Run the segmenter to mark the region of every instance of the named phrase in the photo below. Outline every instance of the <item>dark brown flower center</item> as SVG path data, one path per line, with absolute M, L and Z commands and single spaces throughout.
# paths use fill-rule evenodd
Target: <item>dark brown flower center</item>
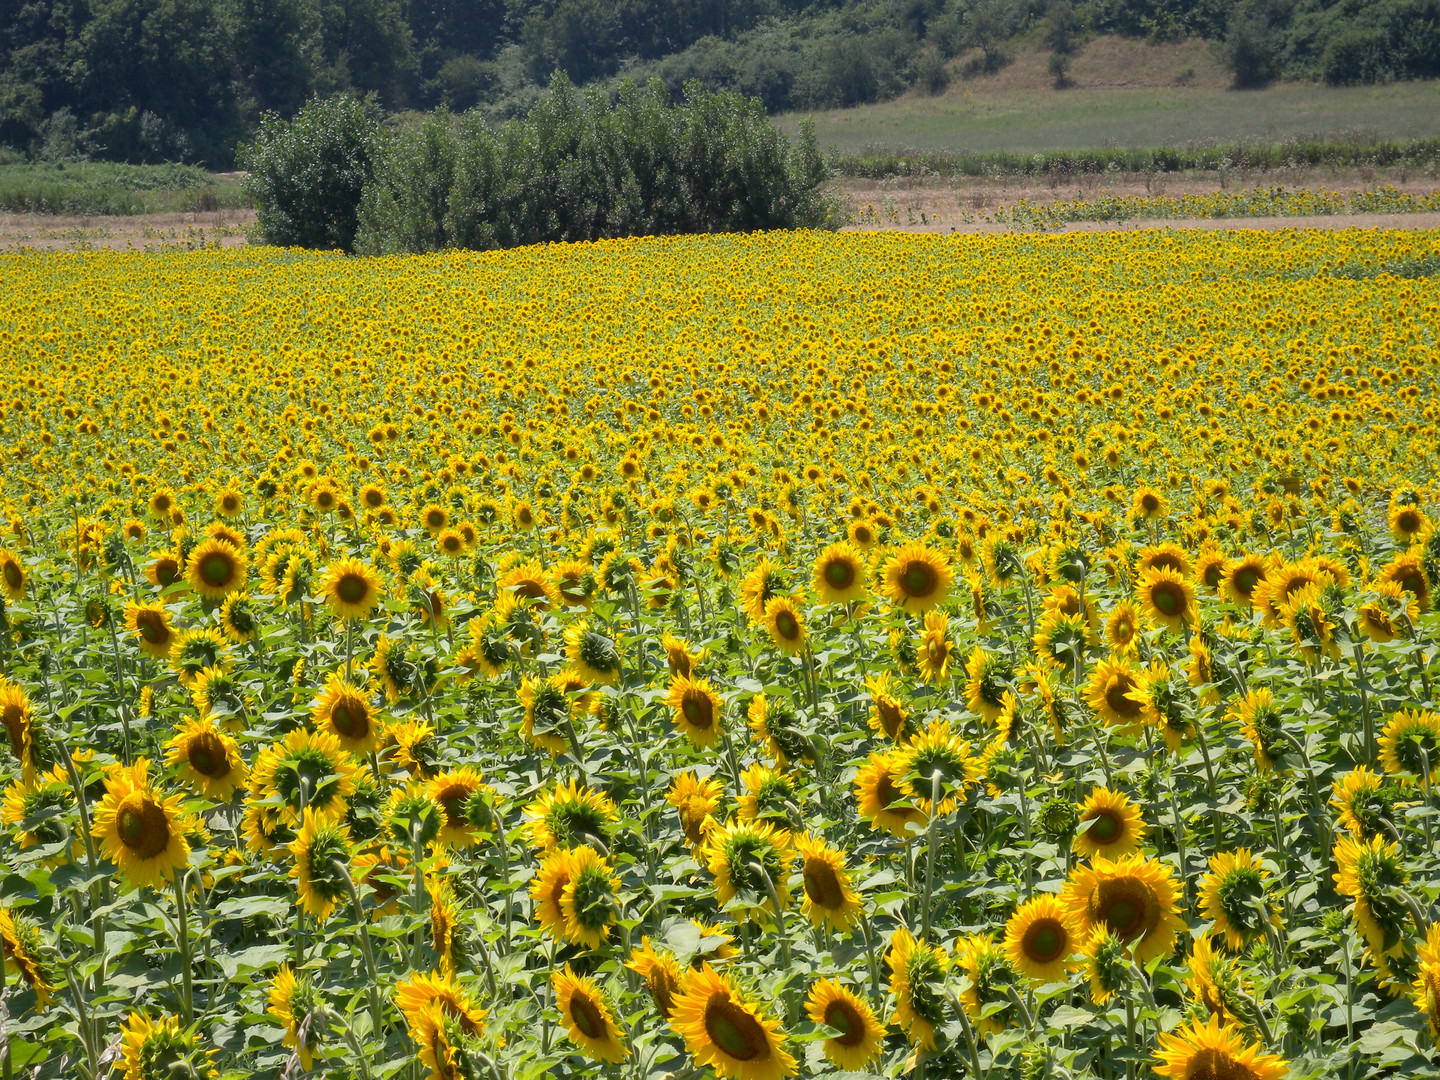
M 190 765 L 196 772 L 213 779 L 225 776 L 230 770 L 230 763 L 224 745 L 216 735 L 209 733 L 192 736 L 187 747 L 187 758 Z
M 847 1047 L 855 1046 L 863 1040 L 865 1032 L 865 1026 L 862 1019 L 848 1002 L 841 1000 L 834 1000 L 827 1005 L 824 1015 L 824 1023 L 842 1033 L 834 1037 L 833 1041 Z
M 817 859 L 808 859 L 803 870 L 803 878 L 805 893 L 812 903 L 828 910 L 838 910 L 844 904 L 844 895 L 842 887 L 834 868 L 824 861 Z
M 715 995 L 707 1005 L 704 1017 L 706 1031 L 712 1042 L 728 1056 L 741 1061 L 764 1060 L 770 1057 L 769 1043 L 763 1028 L 753 1015 L 730 1000 Z
M 1055 919 L 1040 919 L 1031 924 L 1027 930 L 1022 941 L 1022 948 L 1026 956 L 1039 963 L 1050 963 L 1062 956 L 1068 943 L 1068 936 L 1062 924 Z
M 154 858 L 166 849 L 170 838 L 170 825 L 162 807 L 152 799 L 143 795 L 132 794 L 122 804 L 116 815 L 117 831 L 121 842 L 141 859 Z

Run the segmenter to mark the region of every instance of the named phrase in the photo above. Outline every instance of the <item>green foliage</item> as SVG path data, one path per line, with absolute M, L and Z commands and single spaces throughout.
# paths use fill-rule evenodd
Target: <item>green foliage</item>
M 387 138 L 361 204 L 356 250 L 362 253 L 420 252 L 452 247 L 475 249 L 641 235 L 663 235 L 824 226 L 834 221 L 834 210 L 818 189 L 828 173 L 809 128 L 794 145 L 770 123 L 760 103 L 731 94 L 710 94 L 691 83 L 681 104 L 673 106 L 663 85 L 623 86 L 614 105 L 596 91 L 582 92 L 558 75 L 549 93 L 527 116 L 492 129 L 473 113 L 455 122 L 437 114 L 419 129 Z
M 240 148 L 240 163 L 249 172 L 244 188 L 256 202 L 261 232 L 269 243 L 310 248 L 339 248 L 349 252 L 353 247 L 363 189 L 372 176 L 380 138 L 379 112 L 374 103 L 345 96 L 328 99 L 315 98 L 288 123 L 272 112 L 263 118 L 254 142 Z
M 197 167 L 174 164 L 148 166 L 93 162 L 71 163 L 31 163 L 22 161 L 0 164 L 0 212 L 57 215 L 114 215 L 205 210 L 244 205 L 244 196 L 237 183 L 216 184 L 213 178 Z

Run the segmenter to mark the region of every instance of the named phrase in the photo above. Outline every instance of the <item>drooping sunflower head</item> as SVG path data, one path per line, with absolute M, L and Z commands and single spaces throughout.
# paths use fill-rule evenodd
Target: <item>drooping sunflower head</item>
M 901 926 L 893 933 L 886 959 L 890 972 L 889 988 L 896 1001 L 896 1009 L 891 1021 L 904 1028 L 912 1045 L 925 1049 L 935 1049 L 934 1030 L 944 1022 L 947 1000 L 944 982 L 952 961 L 943 949 L 915 939 L 905 927 Z
M 311 980 L 303 974 L 297 976 L 288 963 L 280 966 L 268 991 L 268 1012 L 279 1021 L 286 1031 L 281 1044 L 295 1050 L 303 1069 L 308 1070 L 312 1067 L 314 1054 L 319 1049 L 322 1026 L 316 1022 L 316 1014 L 324 1005 Z
M 1127 988 L 1132 977 L 1132 967 L 1128 950 L 1124 941 L 1107 927 L 1102 925 L 1095 928 L 1084 939 L 1084 962 L 1088 977 L 1091 1000 L 1097 1005 L 1106 1005 L 1115 994 Z
M 858 769 L 854 782 L 854 792 L 859 816 L 877 828 L 901 839 L 912 839 L 916 834 L 915 827 L 926 822 L 926 815 L 907 792 L 905 787 L 909 756 L 902 747 L 888 751 L 872 753 L 867 761 Z
M 1203 915 L 1213 921 L 1215 931 L 1224 935 L 1226 946 L 1237 953 L 1265 934 L 1265 922 L 1275 918 L 1267 893 L 1268 872 L 1248 849 L 1242 848 L 1232 852 L 1215 854 L 1210 860 L 1210 871 L 1201 882 L 1200 903 Z
M 970 980 L 970 987 L 961 996 L 961 1006 L 981 1035 L 997 1034 L 1004 1029 L 1013 1016 L 1013 1006 L 1007 1005 L 999 1011 L 984 1012 L 991 1006 L 1008 998 L 1006 989 L 1014 980 L 1014 974 L 1003 946 L 996 942 L 992 933 L 966 935 L 955 945 L 955 964 Z
M 1289 745 L 1283 734 L 1284 716 L 1280 707 L 1269 690 L 1262 687 L 1250 690 L 1235 707 L 1230 717 L 1239 723 L 1242 733 L 1251 743 L 1257 764 L 1262 771 L 1283 770 Z
M 1332 782 L 1332 797 L 1329 804 L 1336 807 L 1340 823 L 1355 839 L 1366 840 L 1386 830 L 1386 826 L 1394 827 L 1395 804 L 1400 794 L 1384 777 L 1364 765 L 1348 771 Z
M 692 849 L 697 849 L 702 842 L 706 828 L 713 819 L 713 813 L 723 797 L 723 786 L 714 776 L 702 779 L 693 770 L 685 770 L 676 775 L 666 796 L 666 800 L 676 809 L 680 819 L 681 827 Z
M 522 733 L 526 740 L 555 756 L 566 751 L 567 743 L 564 734 L 571 715 L 570 704 L 562 687 L 553 679 L 541 679 L 526 675 L 522 681 L 518 693 L 518 698 L 523 708 Z
M 1382 958 L 1399 957 L 1405 953 L 1410 910 L 1400 892 L 1409 880 L 1398 845 L 1377 835 L 1364 842 L 1350 837 L 1340 837 L 1333 852 L 1337 868 L 1334 878 L 1336 892 L 1352 899 L 1351 913 L 1358 929 L 1375 955 Z
M 35 920 L 20 912 L 0 907 L 0 947 L 5 965 L 13 965 L 20 977 L 22 988 L 27 987 L 35 994 L 34 1008 L 37 1012 L 44 1011 L 52 999 L 58 974 L 53 963 L 54 948 L 45 938 Z
M 214 1062 L 216 1050 L 204 1048 L 196 1031 L 181 1026 L 179 1016 L 164 1016 L 153 1022 L 145 1011 L 134 1011 L 120 1026 L 120 1063 L 124 1070 L 124 1080 L 169 1080 L 173 1077 L 193 1077 L 199 1080 L 214 1080 L 219 1074 Z
M 679 991 L 681 976 L 680 966 L 675 956 L 667 950 L 655 950 L 648 936 L 643 938 L 640 948 L 633 951 L 626 964 L 627 968 L 636 972 L 645 983 L 646 990 L 660 1015 L 667 1019 L 672 1015 L 676 996 Z
M 1379 740 L 1380 760 L 1385 771 L 1394 776 L 1403 784 L 1413 784 L 1420 779 L 1433 786 L 1440 782 L 1440 714 L 1422 709 L 1398 711 L 1386 725 Z
M 389 841 L 412 849 L 418 846 L 428 846 L 437 840 L 445 822 L 445 812 L 430 794 L 426 785 L 412 781 L 392 789 L 384 808 L 384 829 Z
M 573 943 L 592 949 L 602 948 L 609 935 L 610 927 L 621 913 L 618 897 L 620 883 L 609 863 L 589 846 L 572 848 L 570 875 L 561 895 L 561 908 L 565 937 Z
M 759 918 L 766 913 L 774 915 L 777 900 L 781 908 L 788 907 L 790 867 L 795 857 L 790 834 L 761 821 L 744 821 L 731 819 L 727 824 L 714 824 L 708 831 L 701 858 L 716 880 L 716 893 L 722 908 L 729 908 L 733 901 L 732 915 L 737 918 Z
M 613 639 L 590 629 L 586 620 L 580 620 L 566 630 L 564 637 L 566 644 L 566 655 L 573 669 L 591 683 L 601 685 L 613 685 L 619 680 L 621 669 L 621 660 L 619 652 Z
M 741 781 L 746 790 L 736 801 L 741 820 L 766 822 L 779 829 L 792 829 L 797 825 L 799 796 L 796 785 L 787 775 L 760 763 L 753 763 L 742 772 Z
M 902 751 L 904 766 L 902 782 L 904 794 L 915 800 L 916 807 L 927 817 L 932 814 L 947 815 L 955 810 L 968 785 L 973 783 L 975 766 L 970 743 L 954 733 L 944 719 L 933 722 Z M 939 791 L 938 805 L 932 805 L 934 794 Z
M 273 797 L 282 816 L 293 826 L 300 825 L 303 809 L 309 809 L 318 818 L 336 820 L 344 814 L 348 800 L 354 792 L 358 767 L 341 747 L 338 737 L 325 731 L 310 732 L 299 727 L 257 756 L 251 778 L 253 788 L 260 797 Z
M 967 680 L 965 686 L 965 697 L 967 706 L 990 723 L 996 723 L 1013 700 L 1015 676 L 1013 667 L 1008 659 L 1000 654 L 988 652 L 977 645 L 966 662 Z
M 298 902 L 301 908 L 322 923 L 326 921 L 336 906 L 349 898 L 352 886 L 350 864 L 352 854 L 348 830 L 343 823 L 319 816 L 306 806 L 300 826 L 289 848 L 293 861 L 289 875 L 297 880 Z
M 619 816 L 615 803 L 606 795 L 581 786 L 573 779 L 544 792 L 526 808 L 531 844 L 537 852 L 586 844 L 594 839 L 607 846 L 612 842 L 612 830 Z

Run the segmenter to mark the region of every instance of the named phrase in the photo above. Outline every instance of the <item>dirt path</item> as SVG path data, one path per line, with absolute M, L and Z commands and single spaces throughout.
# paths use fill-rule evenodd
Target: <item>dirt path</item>
M 241 209 L 188 214 L 169 214 L 138 216 L 118 216 L 54 217 L 34 215 L 0 214 L 0 251 L 32 250 L 42 251 L 113 250 L 197 250 L 214 247 L 232 247 L 248 243 L 248 229 L 255 221 L 255 211 Z
M 1071 222 L 1049 232 L 1120 232 L 1147 229 L 1214 230 L 1253 230 L 1312 229 L 1331 230 L 1354 229 L 1402 229 L 1425 230 L 1440 229 L 1440 213 L 1417 214 L 1367 214 L 1264 218 L 1245 217 L 1206 219 L 1137 219 L 1119 222 L 1103 221 Z M 863 225 L 847 227 L 841 231 L 895 231 L 932 234 L 970 234 L 1036 232 L 1010 225 L 983 221 L 951 223 L 942 222 L 922 224 Z

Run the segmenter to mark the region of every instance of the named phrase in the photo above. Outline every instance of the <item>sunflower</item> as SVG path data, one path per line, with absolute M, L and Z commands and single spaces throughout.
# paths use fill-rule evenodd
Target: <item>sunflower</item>
M 815 1024 L 833 1029 L 837 1033 L 826 1038 L 822 1045 L 827 1059 L 838 1069 L 849 1071 L 862 1071 L 882 1052 L 885 1030 L 875 1017 L 869 1005 L 856 994 L 833 979 L 821 979 L 812 984 L 805 1003 L 806 1013 Z
M 1284 764 L 1284 758 L 1290 748 L 1282 733 L 1284 718 L 1270 691 L 1264 688 L 1256 688 L 1249 691 L 1230 712 L 1230 719 L 1239 723 L 1242 733 L 1251 743 L 1256 763 L 1261 771 L 1269 772 Z
M 807 834 L 801 834 L 794 837 L 793 844 L 799 862 L 803 891 L 802 913 L 815 927 L 826 926 L 833 931 L 842 932 L 849 930 L 863 911 L 859 896 L 852 888 L 844 863 L 844 853 Z
M 907 613 L 920 614 L 930 610 L 942 603 L 948 595 L 953 582 L 953 572 L 947 559 L 934 549 L 918 542 L 913 542 L 903 546 L 888 559 L 882 571 L 884 580 L 883 593 L 896 606 Z
M 615 643 L 611 638 L 591 630 L 587 621 L 582 619 L 574 624 L 565 631 L 566 655 L 572 668 L 589 683 L 600 685 L 613 685 L 618 681 L 621 671 L 621 659 Z
M 46 954 L 47 949 L 37 923 L 27 915 L 7 908 L 0 908 L 0 944 L 7 975 L 13 971 L 35 993 L 35 1010 L 44 1011 L 54 996 L 56 974 Z
M 303 1070 L 308 1071 L 312 1068 L 314 1052 L 319 1048 L 320 1024 L 312 1022 L 312 1015 L 320 1004 L 318 996 L 308 977 L 302 975 L 297 977 L 290 965 L 286 963 L 281 965 L 270 986 L 268 994 L 268 1011 L 285 1029 L 282 1045 L 294 1049 Z
M 1328 567 L 1311 558 L 1305 558 L 1293 563 L 1287 563 L 1273 569 L 1268 576 L 1255 590 L 1254 599 L 1255 604 L 1262 614 L 1262 625 L 1268 629 L 1280 628 L 1284 620 L 1284 607 L 1294 595 L 1313 585 L 1332 582 L 1334 578 Z
M 1222 593 L 1236 603 L 1245 606 L 1257 603 L 1260 598 L 1258 591 L 1267 579 L 1271 571 L 1270 563 L 1262 556 L 1249 554 L 1227 564 L 1222 576 Z
M 1413 594 L 1408 593 L 1402 586 L 1392 581 L 1375 583 L 1368 591 L 1372 598 L 1357 606 L 1357 624 L 1362 633 L 1370 640 L 1376 642 L 1388 642 L 1402 636 L 1407 636 L 1419 617 L 1419 606 Z
M 344 751 L 362 757 L 376 750 L 379 730 L 379 718 L 361 689 L 346 681 L 341 673 L 333 673 L 327 677 L 325 688 L 316 696 L 311 705 L 311 720 L 316 729 L 334 736 Z
M 895 687 L 888 672 L 883 672 L 876 676 L 865 678 L 864 687 L 870 699 L 869 726 L 876 734 L 885 736 L 898 743 L 904 743 L 913 732 L 914 727 L 903 704 L 895 694 Z
M 1197 1001 L 1204 1006 L 1207 1012 L 1218 1017 L 1223 1021 L 1227 1019 L 1227 1014 L 1233 1015 L 1227 996 L 1227 988 L 1232 985 L 1234 980 L 1229 963 L 1223 953 L 1218 953 L 1212 948 L 1210 936 L 1196 937 L 1188 966 L 1186 984 Z
M 542 792 L 525 810 L 532 848 L 539 852 L 589 843 L 593 839 L 607 846 L 612 842 L 612 829 L 619 816 L 615 803 L 608 796 L 581 786 L 573 778 L 565 784 L 557 784 L 553 789 Z
M 1007 1001 L 1006 987 L 1010 985 L 1014 977 L 1003 945 L 995 941 L 993 933 L 967 935 L 959 939 L 954 946 L 955 965 L 971 984 L 959 997 L 961 1007 L 982 1036 L 1000 1033 L 1014 1014 L 1009 1003 L 998 1011 L 985 1012 L 991 1005 Z
M 303 810 L 311 811 L 317 819 L 336 820 L 344 814 L 348 800 L 354 792 L 359 768 L 342 748 L 336 736 L 325 731 L 308 732 L 301 727 L 288 732 L 283 741 L 275 743 L 259 753 L 252 768 L 251 779 L 253 791 L 261 798 L 273 796 L 280 802 L 279 813 L 293 826 L 300 826 Z
M 694 680 L 678 676 L 672 678 L 666 701 L 672 710 L 672 719 L 677 728 L 697 747 L 707 748 L 716 744 L 720 737 L 721 701 L 707 680 Z
M 298 905 L 322 924 L 327 920 L 337 904 L 349 897 L 352 886 L 350 874 L 351 847 L 349 830 L 344 824 L 322 815 L 318 815 L 308 805 L 289 849 L 294 863 L 288 875 L 297 879 Z
M 1032 644 L 1037 661 L 1050 666 L 1058 666 L 1073 670 L 1083 662 L 1091 636 L 1084 616 L 1051 610 L 1043 613 L 1037 621 Z
M 196 546 L 189 554 L 186 565 L 186 580 L 193 591 L 207 600 L 223 600 L 231 593 L 243 589 L 247 578 L 247 559 L 242 549 L 220 539 L 208 538 Z
M 1127 600 L 1118 604 L 1107 620 L 1105 630 L 1106 639 L 1113 651 L 1121 656 L 1134 654 L 1138 638 L 1143 629 L 1140 613 L 1133 603 Z
M 857 771 L 854 782 L 854 792 L 859 816 L 877 828 L 901 839 L 912 839 L 918 832 L 910 826 L 923 825 L 927 819 L 925 814 L 905 792 L 904 785 L 909 760 L 903 748 L 873 753 Z
M 483 782 L 481 772 L 469 765 L 457 769 L 444 771 L 429 780 L 425 793 L 443 811 L 443 822 L 437 836 L 437 842 L 450 848 L 463 849 L 478 843 L 481 838 L 480 828 L 472 821 L 470 810 L 472 800 L 478 795 L 493 795 L 492 790 Z
M 1420 612 L 1430 611 L 1432 586 L 1423 562 L 1419 556 L 1409 553 L 1397 555 L 1380 571 L 1378 578 L 1381 583 L 1393 583 L 1412 595 Z
M 758 820 L 767 822 L 780 830 L 792 827 L 791 819 L 795 814 L 800 797 L 795 784 L 788 776 L 760 763 L 753 763 L 741 773 L 741 781 L 746 791 L 737 798 L 737 811 L 741 820 L 750 821 Z
M 704 839 L 704 835 L 723 796 L 723 785 L 713 777 L 702 779 L 691 769 L 677 773 L 665 798 L 677 811 L 684 834 L 693 851 L 697 851 Z
M 756 625 L 762 624 L 765 617 L 765 608 L 769 601 L 782 593 L 786 588 L 786 577 L 769 559 L 762 557 L 740 582 L 740 603 L 750 622 Z
M 1417 974 L 1412 987 L 1414 1005 L 1427 1020 L 1433 1041 L 1440 1045 L 1440 921 L 1429 926 L 1425 941 L 1418 948 Z
M 977 646 L 972 652 L 966 663 L 965 701 L 970 710 L 992 724 L 996 723 L 1014 700 L 1014 671 L 1008 659 Z
M 588 845 L 571 849 L 569 877 L 561 893 L 560 909 L 564 920 L 564 934 L 569 941 L 593 950 L 601 948 L 609 936 L 609 927 L 620 913 L 617 895 L 621 886 L 609 863 Z
M 176 632 L 171 624 L 168 611 L 164 605 L 159 603 L 139 605 L 132 602 L 127 604 L 125 611 L 125 625 L 127 630 L 136 635 L 140 648 L 148 655 L 157 659 L 167 658 L 175 644 Z
M 646 989 L 660 1015 L 667 1019 L 672 1015 L 682 976 L 680 966 L 674 954 L 668 951 L 658 951 L 651 945 L 649 936 L 642 938 L 641 947 L 632 952 L 625 966 L 638 974 L 645 983 Z
M 173 551 L 161 551 L 153 554 L 152 558 L 146 569 L 146 577 L 156 588 L 165 589 L 183 580 L 183 568 L 181 560 Z
M 1227 558 L 1215 547 L 1206 547 L 1198 554 L 1194 568 L 1194 580 L 1212 595 L 1219 597 L 1227 566 Z
M 807 635 L 803 617 L 794 597 L 786 596 L 775 596 L 766 602 L 761 621 L 773 644 L 784 654 L 795 655 L 803 652 L 807 644 Z
M 170 664 L 181 684 L 193 690 L 202 672 L 213 667 L 228 671 L 231 666 L 228 643 L 221 632 L 212 628 L 179 630 L 169 655 Z
M 561 905 L 565 888 L 571 879 L 574 862 L 573 851 L 568 848 L 554 848 L 544 853 L 538 870 L 530 885 L 533 915 L 543 930 L 549 933 L 557 940 L 563 940 L 565 935 L 564 914 Z
M 215 1080 L 219 1075 L 214 1063 L 216 1050 L 202 1047 L 197 1031 L 183 1027 L 177 1016 L 162 1016 L 159 1021 L 151 1021 L 147 1013 L 136 1010 L 120 1026 L 120 1058 L 114 1068 L 123 1070 L 123 1080 L 167 1080 L 172 1077 L 192 1077 L 196 1080 Z
M 1124 793 L 1111 791 L 1098 785 L 1080 807 L 1079 825 L 1071 848 L 1083 857 L 1102 856 L 1113 860 L 1137 850 L 1143 842 L 1147 828 L 1140 811 Z
M 124 878 L 133 886 L 160 885 L 188 865 L 190 849 L 181 821 L 182 795 L 158 796 L 151 787 L 148 776 L 149 761 L 142 756 L 129 767 L 114 765 L 108 769 L 104 780 L 106 792 L 96 808 L 91 833 L 100 839 L 103 854 L 117 866 Z
M 1386 829 L 1387 824 L 1393 828 L 1395 793 L 1384 777 L 1365 766 L 1360 766 L 1346 772 L 1332 782 L 1332 795 L 1330 805 L 1336 807 L 1340 824 L 1357 839 L 1366 840 Z
M 972 772 L 975 766 L 970 743 L 954 733 L 947 720 L 941 719 L 933 722 L 903 749 L 904 774 L 901 781 L 904 792 L 914 799 L 917 807 L 927 817 L 932 814 L 947 815 L 955 810 L 968 784 L 973 782 Z M 938 789 L 940 798 L 938 807 L 932 807 L 932 798 Z
M 1164 496 L 1147 485 L 1141 484 L 1135 490 L 1131 506 L 1131 517 L 1141 521 L 1151 521 L 1165 517 L 1168 513 L 1169 505 Z
M 483 1033 L 486 1010 L 475 1005 L 464 989 L 451 977 L 436 971 L 428 973 L 416 973 L 396 984 L 394 994 L 396 1006 L 404 1017 L 413 1037 L 422 1026 L 427 1011 L 437 1007 L 450 1019 L 457 1022 L 465 1034 L 476 1035 Z
M 563 689 L 553 679 L 541 679 L 525 675 L 516 694 L 523 710 L 521 730 L 523 738 L 554 756 L 566 752 L 567 746 L 563 733 L 569 720 L 570 708 Z
M 864 560 L 859 551 L 847 541 L 829 545 L 816 559 L 812 573 L 812 584 L 821 604 L 850 603 L 864 600 L 868 592 Z
M 1378 742 L 1381 766 L 1402 784 L 1413 784 L 1418 777 L 1431 788 L 1440 782 L 1440 714 L 1421 709 L 1397 712 L 1384 728 Z
M 687 642 L 667 632 L 663 635 L 662 644 L 665 651 L 667 665 L 672 675 L 689 678 L 696 674 L 705 656 L 704 650 L 693 652 Z
M 0 549 L 0 591 L 6 599 L 13 601 L 24 600 L 28 576 L 23 563 L 16 553 L 8 549 Z
M 1054 895 L 1042 895 L 1033 898 L 1017 909 L 1007 922 L 1004 938 L 1004 946 L 1007 957 L 1016 971 L 1037 983 L 1057 983 L 1066 981 L 1078 964 L 1069 958 L 1077 951 L 1077 943 L 1064 906 Z
M 1289 1064 L 1278 1055 L 1266 1053 L 1261 1045 L 1249 1043 L 1240 1027 L 1222 1024 L 1220 1017 L 1211 1015 L 1206 1022 L 1192 1021 L 1172 1033 L 1160 1033 L 1158 1046 L 1154 1053 L 1154 1071 L 1157 1076 L 1175 1080 L 1281 1080 L 1288 1072 Z
M 337 560 L 328 567 L 320 588 L 320 594 L 334 615 L 343 620 L 365 620 L 380 602 L 382 583 L 374 568 L 354 557 Z
M 1381 958 L 1399 957 L 1405 953 L 1410 911 L 1402 897 L 1396 896 L 1409 880 L 1397 844 L 1376 835 L 1367 841 L 1359 841 L 1349 837 L 1340 837 L 1333 851 L 1338 870 L 1333 876 L 1337 893 L 1352 898 L 1351 913 L 1356 925 L 1372 952 Z
M 670 1018 L 671 1027 L 684 1041 L 692 1057 L 702 1066 L 708 1065 L 727 1080 L 779 1080 L 797 1071 L 797 1061 L 784 1050 L 785 1041 L 778 1024 L 734 985 L 728 975 L 716 972 L 707 961 L 700 969 L 686 972 Z
M 553 973 L 552 982 L 557 1008 L 567 1025 L 567 1037 L 595 1060 L 613 1063 L 623 1062 L 631 1054 L 624 1041 L 624 1032 L 616 1023 L 608 1003 L 593 979 L 583 975 L 577 975 L 567 962 L 563 970 Z
M 955 651 L 955 645 L 950 636 L 948 616 L 937 610 L 932 610 L 925 613 L 923 625 L 916 651 L 917 664 L 921 678 L 926 684 L 938 684 L 944 682 L 949 674 L 951 659 Z
M 945 978 L 951 962 L 943 948 L 929 945 L 923 940 L 917 941 L 903 925 L 894 930 L 886 957 L 890 973 L 889 988 L 896 1001 L 896 1010 L 890 1021 L 904 1028 L 911 1043 L 924 1050 L 933 1050 L 935 1046 L 934 1029 L 944 1021 L 946 1003 Z
M 1159 624 L 1173 631 L 1178 631 L 1196 618 L 1196 604 L 1194 587 L 1192 583 L 1168 567 L 1157 567 L 1145 571 L 1141 576 L 1137 585 L 1137 593 L 1145 613 Z
M 1202 880 L 1200 887 L 1200 904 L 1202 915 L 1214 923 L 1214 931 L 1224 936 L 1227 947 L 1233 952 L 1239 952 L 1265 933 L 1266 918 L 1279 927 L 1277 910 L 1267 901 L 1265 880 L 1270 875 L 1248 849 L 1242 848 L 1232 852 L 1215 854 L 1209 861 L 1210 872 Z
M 1089 866 L 1078 866 L 1073 869 L 1061 894 L 1061 899 L 1078 933 L 1086 936 L 1101 928 L 1107 928 L 1134 950 L 1142 964 L 1169 951 L 1184 922 L 1176 913 L 1176 891 L 1169 867 L 1156 860 L 1147 860 L 1137 852 L 1112 860 L 1097 855 Z
M 7 786 L 0 809 L 0 824 L 16 827 L 14 837 L 22 850 L 39 845 L 63 844 L 68 834 L 64 818 L 75 804 L 74 792 L 66 769 L 58 765 L 46 772 L 24 776 Z M 58 866 L 67 860 L 63 850 L 53 863 Z
M 1132 965 L 1124 942 L 1102 924 L 1085 938 L 1082 951 L 1088 979 L 1091 999 L 1094 1004 L 1103 1006 L 1108 1003 L 1115 994 L 1122 991 L 1132 976 Z
M 732 819 L 724 825 L 716 823 L 708 830 L 701 853 L 701 860 L 715 879 L 716 894 L 723 911 L 731 908 L 732 901 L 739 901 L 731 910 L 735 919 L 758 918 L 761 913 L 774 913 L 775 901 L 783 908 L 788 906 L 790 868 L 795 857 L 789 832 L 762 821 L 740 821 Z
M 11 753 L 21 765 L 24 773 L 31 775 L 37 766 L 35 750 L 36 736 L 33 707 L 29 697 L 20 685 L 6 681 L 0 674 L 0 724 L 4 730 Z
M 257 615 L 252 598 L 245 592 L 235 592 L 228 595 L 220 611 L 220 625 L 227 636 L 236 643 L 244 643 L 255 636 L 257 628 Z
M 1431 521 L 1418 506 L 1394 501 L 1388 509 L 1387 522 L 1393 539 L 1399 544 L 1423 543 L 1433 529 Z
M 1085 686 L 1084 694 L 1086 701 L 1108 726 L 1116 727 L 1123 735 L 1137 732 L 1143 724 L 1144 708 L 1136 694 L 1141 681 L 1126 659 L 1113 657 L 1099 663 Z
M 215 726 L 214 720 L 207 716 L 200 719 L 186 719 L 165 746 L 167 762 L 176 768 L 179 779 L 200 796 L 222 803 L 229 800 L 234 791 L 244 787 L 249 770 L 233 737 Z

